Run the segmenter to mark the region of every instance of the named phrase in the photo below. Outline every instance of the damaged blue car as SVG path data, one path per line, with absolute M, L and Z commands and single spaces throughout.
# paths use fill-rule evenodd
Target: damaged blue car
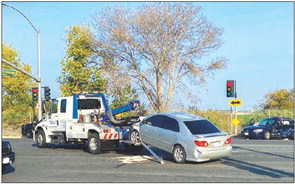
M 254 125 L 243 128 L 241 135 L 246 138 L 270 139 L 273 138 L 285 138 L 294 139 L 294 120 L 284 117 L 270 117 L 272 118 L 267 118 L 263 119 L 257 123 L 254 124 Z

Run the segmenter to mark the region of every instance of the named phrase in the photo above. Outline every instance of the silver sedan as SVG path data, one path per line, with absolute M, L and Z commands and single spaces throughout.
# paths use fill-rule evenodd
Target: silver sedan
M 148 116 L 140 123 L 139 131 L 142 142 L 166 151 L 172 153 L 175 161 L 178 163 L 183 163 L 186 161 L 193 161 L 200 162 L 225 157 L 231 155 L 232 148 L 231 143 L 231 138 L 228 133 L 221 132 L 216 126 L 206 119 L 202 117 L 187 113 L 160 113 Z

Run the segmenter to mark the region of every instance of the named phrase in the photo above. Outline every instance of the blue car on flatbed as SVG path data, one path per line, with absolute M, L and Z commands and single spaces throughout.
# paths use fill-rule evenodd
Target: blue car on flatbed
M 294 139 L 294 120 L 284 117 L 270 117 L 272 118 L 267 118 L 263 119 L 257 123 L 252 126 L 248 126 L 242 129 L 241 135 L 245 137 L 246 138 L 258 138 L 262 139 L 281 138 L 287 138 Z

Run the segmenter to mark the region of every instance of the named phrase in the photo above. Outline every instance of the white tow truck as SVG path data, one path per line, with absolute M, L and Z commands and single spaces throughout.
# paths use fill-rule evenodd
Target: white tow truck
M 37 124 L 34 129 L 33 138 L 36 143 L 37 147 L 42 148 L 47 147 L 47 144 L 61 144 L 73 142 L 79 145 L 84 145 L 87 141 L 89 152 L 95 154 L 101 153 L 104 150 L 112 150 L 117 147 L 120 143 L 125 141 L 126 147 L 134 150 L 142 147 L 141 143 L 140 143 L 138 131 L 134 127 L 140 122 L 141 118 L 140 116 L 136 117 L 131 117 L 127 119 L 119 120 L 115 119 L 114 115 L 127 111 L 135 110 L 139 104 L 139 100 L 132 100 L 126 105 L 116 109 L 111 110 L 108 105 L 106 98 L 104 94 L 74 94 L 71 96 L 52 99 L 51 102 L 48 115 Z

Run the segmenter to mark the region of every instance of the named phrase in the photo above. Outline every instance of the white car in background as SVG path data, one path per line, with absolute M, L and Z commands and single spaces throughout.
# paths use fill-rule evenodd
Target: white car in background
M 200 162 L 225 157 L 231 155 L 232 149 L 231 142 L 231 138 L 228 133 L 221 132 L 216 126 L 206 119 L 202 117 L 187 113 L 161 113 L 148 116 L 140 123 L 139 130 L 141 141 L 147 144 L 165 151 L 172 153 L 174 160 L 178 163 L 183 163 L 186 161 L 193 161 Z

